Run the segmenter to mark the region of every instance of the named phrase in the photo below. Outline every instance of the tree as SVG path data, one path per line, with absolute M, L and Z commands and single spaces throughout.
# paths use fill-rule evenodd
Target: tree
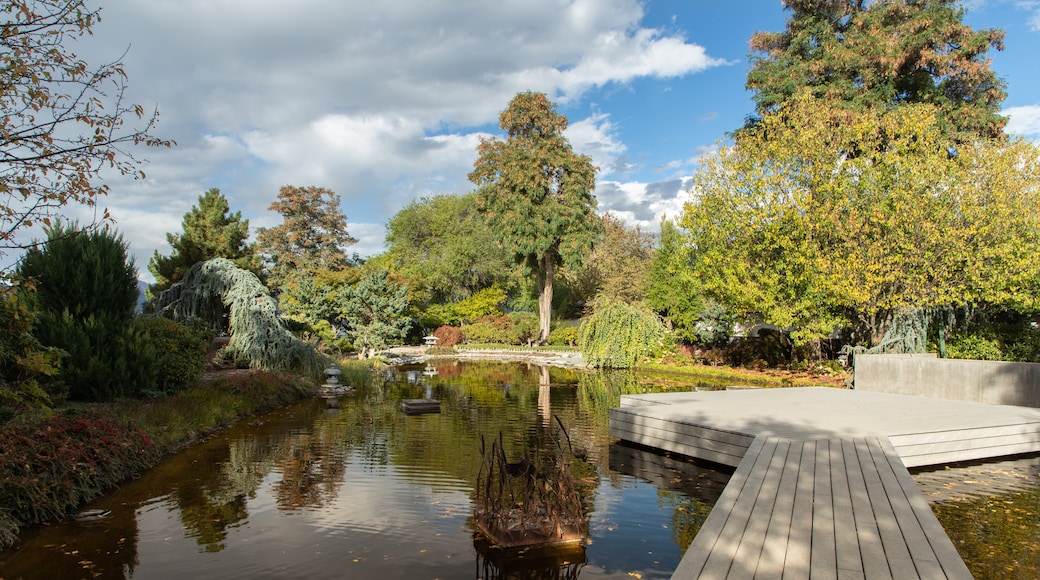
M 179 235 L 168 233 L 166 238 L 172 247 L 170 256 L 162 256 L 156 251 L 147 266 L 157 281 L 148 290 L 150 297 L 163 291 L 182 279 L 192 265 L 217 257 L 228 258 L 239 267 L 259 274 L 260 264 L 252 245 L 246 242 L 249 236 L 249 219 L 243 220 L 239 211 L 229 215 L 230 208 L 227 199 L 215 188 L 211 188 L 198 198 L 198 204 L 193 206 L 184 216 L 182 223 L 183 232 Z
M 67 45 L 87 34 L 99 20 L 100 9 L 88 7 L 86 0 L 1 0 L 0 8 L 3 18 L 0 28 L 0 200 L 0 250 L 27 247 L 15 239 L 18 231 L 37 222 L 47 224 L 68 204 L 96 205 L 98 198 L 108 192 L 109 185 L 94 183 L 104 168 L 111 168 L 124 175 L 145 176 L 129 149 L 137 145 L 170 147 L 172 143 L 149 135 L 158 118 L 155 111 L 137 129 L 126 126 L 129 117 L 146 118 L 141 105 L 128 105 L 123 99 L 127 78 L 120 61 L 93 67 L 76 56 Z M 101 220 L 109 219 L 106 210 Z
M 665 327 L 660 317 L 644 306 L 613 300 L 605 296 L 600 296 L 592 303 L 592 313 L 582 320 L 578 333 L 578 342 L 584 360 L 594 367 L 609 368 L 632 368 L 642 359 L 660 349 L 665 335 Z
M 431 302 L 440 303 L 462 300 L 481 290 L 497 284 L 508 290 L 517 285 L 513 273 L 516 269 L 510 254 L 497 241 L 483 214 L 478 211 L 475 193 L 462 196 L 440 195 L 414 201 L 389 220 L 386 234 L 387 253 L 396 271 L 429 291 Z
M 688 343 L 700 342 L 697 323 L 705 306 L 705 301 L 693 270 L 693 264 L 690 249 L 684 246 L 685 239 L 683 234 L 672 220 L 662 217 L 658 246 L 652 261 L 645 291 L 647 298 L 647 305 L 665 319 L 679 340 Z
M 345 286 L 335 293 L 332 313 L 336 322 L 353 342 L 359 358 L 369 357 L 390 344 L 398 343 L 404 338 L 412 321 L 407 315 L 408 306 L 406 286 L 395 284 L 386 271 L 366 273 L 356 285 Z
M 607 212 L 601 218 L 601 237 L 597 244 L 583 261 L 583 267 L 581 271 L 571 276 L 564 272 L 564 278 L 573 277 L 576 294 L 589 300 L 597 296 L 605 296 L 611 299 L 634 303 L 644 300 L 654 254 L 653 235 L 644 232 L 638 227 L 628 227 L 623 221 Z
M 593 195 L 596 169 L 588 156 L 575 154 L 563 133 L 569 121 L 555 111 L 555 106 L 541 93 L 525 92 L 517 94 L 500 116 L 500 127 L 507 132 L 507 140 L 483 139 L 477 149 L 479 156 L 468 178 L 478 186 L 478 206 L 501 243 L 535 276 L 539 293 L 539 343 L 545 343 L 550 332 L 554 274 L 557 267 L 565 263 L 575 268 L 591 249 L 600 227 L 595 214 L 596 201 Z
M 95 401 L 140 395 L 154 388 L 157 375 L 157 353 L 143 330 L 134 324 L 134 311 L 138 299 L 137 272 L 127 255 L 127 246 L 122 237 L 105 230 L 84 231 L 74 224 L 66 225 L 57 222 L 45 229 L 48 241 L 28 250 L 18 265 L 18 277 L 33 285 L 33 291 L 25 297 L 38 312 L 35 333 L 42 345 L 63 350 L 65 354 L 58 376 L 73 399 Z
M 340 209 L 340 197 L 330 190 L 315 186 L 303 187 L 286 186 L 281 188 L 277 200 L 269 207 L 269 211 L 276 211 L 283 216 L 283 224 L 270 228 L 259 228 L 257 234 L 257 248 L 265 257 L 272 287 L 282 287 L 294 274 L 324 269 L 334 271 L 345 269 L 351 264 L 344 248 L 358 241 L 348 234 L 346 218 Z
M 976 31 L 962 23 L 964 12 L 957 0 L 784 0 L 785 8 L 792 12 L 784 32 L 758 32 L 751 38 L 752 67 L 747 77 L 747 88 L 754 91 L 758 116 L 781 108 L 806 87 L 816 98 L 857 111 L 908 103 L 932 104 L 938 109 L 941 128 L 947 135 L 962 135 L 959 141 L 978 135 L 989 138 L 1000 138 L 1007 119 L 1000 114 L 1000 104 L 1006 96 L 1004 85 L 990 68 L 986 53 L 991 48 L 1003 50 L 1004 31 L 989 29 Z
M 224 258 L 213 259 L 193 265 L 181 281 L 157 296 L 155 300 L 157 314 L 177 321 L 186 322 L 199 319 L 222 331 L 226 312 L 230 340 L 225 348 L 228 354 L 237 359 L 243 359 L 253 368 L 276 369 L 294 369 L 313 376 L 318 376 L 323 362 L 311 346 L 301 341 L 287 329 L 279 317 L 277 303 L 256 275 Z
M 1023 140 L 965 142 L 952 156 L 937 106 L 905 105 L 888 110 L 856 113 L 803 96 L 788 104 L 782 112 L 769 113 L 737 142 L 706 162 L 694 177 L 694 199 L 686 205 L 682 222 L 696 250 L 696 272 L 705 291 L 744 316 L 759 314 L 775 325 L 791 329 L 796 343 L 807 344 L 845 326 L 862 329 L 859 339 L 870 347 L 878 342 L 900 309 L 924 309 L 985 302 L 1035 308 L 1040 284 L 1040 266 L 1034 258 L 1040 247 L 1040 219 L 1033 208 L 1040 204 L 1040 148 Z

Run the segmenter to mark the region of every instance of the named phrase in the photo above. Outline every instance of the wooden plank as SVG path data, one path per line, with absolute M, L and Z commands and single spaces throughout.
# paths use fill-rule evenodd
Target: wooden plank
M 735 580 L 752 579 L 757 577 L 758 571 L 763 569 L 762 553 L 766 547 L 771 549 L 776 540 L 767 537 L 767 531 L 773 514 L 791 441 L 769 438 L 775 445 L 771 453 L 768 463 L 756 462 L 756 468 L 765 470 L 761 486 L 752 506 L 749 519 L 741 538 L 740 543 L 734 556 L 734 563 L 727 578 Z M 780 572 L 778 568 L 770 572 Z
M 755 576 L 756 580 L 779 580 L 783 577 L 786 556 L 790 553 L 790 536 L 793 525 L 794 505 L 804 442 L 788 442 L 788 448 L 776 494 L 776 499 L 766 533 L 767 540 L 764 544 Z
M 729 483 L 723 492 L 680 562 L 672 577 L 679 579 L 692 579 L 699 578 L 710 555 L 750 474 L 765 443 L 765 438 L 760 437 L 754 440 L 743 459 L 734 472 Z
M 972 575 L 911 477 L 891 444 L 886 438 L 879 437 L 879 445 L 889 463 L 902 491 L 922 530 L 934 554 L 942 568 L 943 577 L 954 579 L 971 579 Z
M 813 441 L 801 442 L 801 453 L 792 512 L 791 528 L 789 532 L 783 572 L 783 580 L 795 580 L 808 579 L 810 574 L 810 566 L 813 523 L 813 492 L 815 475 L 817 442 Z
M 850 441 L 843 441 L 842 445 L 845 453 L 849 487 L 857 540 L 863 565 L 863 572 L 866 578 L 888 579 L 893 577 L 890 570 L 879 530 L 878 515 L 873 511 L 866 481 L 872 477 L 876 477 L 876 468 L 870 455 L 867 438 L 857 438 Z
M 863 578 L 863 567 L 856 533 L 856 529 L 848 479 L 847 463 L 854 463 L 853 458 L 847 462 L 844 453 L 843 440 L 830 440 L 830 466 L 833 513 L 833 525 L 836 555 L 836 566 L 839 576 L 846 578 Z
M 885 560 L 892 578 L 911 578 L 917 575 L 917 570 L 897 521 L 881 474 L 881 469 L 888 469 L 888 464 L 877 438 L 864 440 L 864 454 L 862 460 L 863 464 L 869 463 L 870 469 L 863 469 L 863 481 L 866 486 L 866 493 L 870 500 L 870 508 L 874 513 L 885 554 Z
M 817 441 L 813 498 L 813 524 L 811 542 L 810 569 L 813 578 L 837 578 L 837 567 L 835 549 L 833 501 L 831 486 L 830 461 L 830 445 L 827 440 Z
M 749 520 L 777 444 L 777 438 L 763 438 L 764 442 L 760 451 L 754 455 L 754 462 L 741 491 L 737 498 L 706 562 L 699 578 L 710 580 L 727 577 L 733 565 L 744 566 L 748 564 L 736 561 L 736 553 L 745 530 L 747 529 Z
M 886 544 L 886 553 L 890 553 L 890 562 L 899 566 L 892 565 L 893 575 L 898 577 L 914 575 L 921 578 L 942 577 L 942 570 L 920 524 L 918 517 L 913 511 L 912 505 L 907 501 L 906 492 L 899 480 L 899 472 L 908 474 L 901 464 L 894 464 L 882 444 L 882 438 L 880 437 L 869 446 L 883 488 L 871 495 L 872 502 L 876 503 L 875 511 L 882 512 L 894 522 L 895 533 L 899 535 L 898 540 Z M 905 547 L 906 553 L 904 557 L 901 546 Z M 879 522 L 883 521 L 879 515 Z

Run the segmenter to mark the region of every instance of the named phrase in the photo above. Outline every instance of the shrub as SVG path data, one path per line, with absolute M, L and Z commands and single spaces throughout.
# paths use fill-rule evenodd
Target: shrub
M 461 328 L 465 342 L 474 343 L 505 343 L 507 339 L 506 334 L 501 330 L 495 327 L 493 320 L 497 317 L 484 317 L 474 322 L 466 325 Z
M 509 333 L 510 339 L 513 344 L 524 345 L 530 344 L 534 340 L 538 334 L 539 328 L 538 318 L 536 314 L 529 312 L 513 312 L 508 315 L 512 324 Z
M 4 484 L 0 489 L 0 503 L 7 511 L 7 526 L 39 523 L 48 520 L 61 518 L 72 512 L 82 503 L 90 500 L 125 480 L 139 474 L 157 460 L 159 452 L 146 435 L 138 429 L 118 426 L 106 420 L 81 416 L 54 416 L 48 420 L 31 426 L 7 425 L 0 432 L 0 440 L 6 442 L 0 448 L 0 479 Z
M 990 360 L 995 361 L 1004 360 L 1004 355 L 1002 351 L 1000 342 L 995 338 L 990 338 L 977 333 L 967 335 L 959 335 L 951 339 L 947 344 L 947 357 L 955 359 Z
M 482 290 L 451 306 L 452 311 L 462 320 L 475 321 L 483 317 L 501 315 L 503 305 L 507 298 L 507 293 L 496 285 Z
M 193 329 L 166 318 L 151 316 L 139 316 L 136 322 L 142 329 L 156 347 L 158 373 L 157 380 L 157 388 L 164 393 L 169 394 L 179 391 L 199 378 L 205 369 L 207 348 L 211 337 L 201 329 Z
M 657 314 L 643 307 L 622 302 L 606 300 L 597 298 L 593 304 L 593 313 L 583 320 L 579 328 L 579 344 L 584 359 L 592 366 L 610 368 L 631 368 L 640 360 L 652 354 L 660 348 L 666 332 L 663 322 Z
M 548 340 L 548 344 L 554 346 L 576 346 L 578 338 L 578 328 L 573 326 L 562 326 L 552 331 Z
M 434 331 L 432 335 L 438 337 L 437 347 L 448 348 L 452 347 L 461 343 L 463 338 L 462 330 L 458 327 L 452 326 L 441 326 Z
M 154 349 L 133 324 L 133 313 L 138 299 L 137 272 L 127 255 L 127 246 L 121 237 L 106 231 L 82 231 L 75 225 L 64 226 L 60 223 L 45 229 L 49 240 L 41 247 L 31 248 L 23 257 L 18 269 L 19 277 L 35 285 L 34 290 L 26 295 L 38 311 L 36 335 L 42 345 L 61 349 L 66 352 L 58 376 L 73 399 L 100 401 L 127 396 L 137 396 L 154 388 L 156 366 Z

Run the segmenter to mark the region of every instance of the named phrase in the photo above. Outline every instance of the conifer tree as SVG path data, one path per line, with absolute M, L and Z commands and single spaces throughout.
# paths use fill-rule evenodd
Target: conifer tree
M 468 178 L 478 186 L 478 206 L 502 244 L 536 277 L 539 294 L 539 343 L 544 344 L 550 333 L 553 281 L 557 267 L 563 264 L 577 266 L 591 249 L 600 228 L 600 221 L 595 214 L 596 202 L 593 193 L 596 170 L 589 157 L 575 153 L 563 133 L 569 122 L 542 93 L 524 92 L 516 95 L 500 116 L 500 127 L 507 132 L 507 140 L 483 139 L 478 147 L 479 156 Z
M 866 109 L 881 109 L 904 103 L 922 103 L 937 106 L 945 133 L 958 141 L 977 135 L 989 138 L 1001 137 L 1007 119 L 1000 114 L 1000 105 L 1006 96 L 1003 83 L 989 67 L 988 49 L 1003 50 L 1004 31 L 993 29 L 975 30 L 962 23 L 964 12 L 958 0 L 783 0 L 784 7 L 792 13 L 783 32 L 758 32 L 751 38 L 752 67 L 747 77 L 747 88 L 753 91 L 759 117 L 784 105 L 804 90 L 827 103 L 860 112 Z
M 173 249 L 169 256 L 161 256 L 157 250 L 147 266 L 157 281 L 148 290 L 150 297 L 162 292 L 183 278 L 192 265 L 218 257 L 229 259 L 239 267 L 258 274 L 260 268 L 259 259 L 255 254 L 253 245 L 247 243 L 249 220 L 241 218 L 241 212 L 229 213 L 230 208 L 227 200 L 217 188 L 211 188 L 198 198 L 198 204 L 193 206 L 183 217 L 181 234 L 167 233 L 167 239 Z

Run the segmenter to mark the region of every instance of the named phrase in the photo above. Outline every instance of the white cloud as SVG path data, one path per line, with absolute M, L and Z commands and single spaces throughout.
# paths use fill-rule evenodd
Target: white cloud
M 467 180 L 480 137 L 497 130 L 497 115 L 518 90 L 542 90 L 560 104 L 579 103 L 590 91 L 643 78 L 670 79 L 725 64 L 679 34 L 643 26 L 644 3 L 639 0 L 503 0 L 493 3 L 462 3 L 451 0 L 377 2 L 238 0 L 107 1 L 93 35 L 74 46 L 77 53 L 91 63 L 109 62 L 123 54 L 129 81 L 128 100 L 159 108 L 161 119 L 155 134 L 178 142 L 171 150 L 150 149 L 136 153 L 148 161 L 144 181 L 105 175 L 112 192 L 100 205 L 109 207 L 140 260 L 165 247 L 165 233 L 180 231 L 180 218 L 206 189 L 217 186 L 256 228 L 279 221 L 266 210 L 282 185 L 321 185 L 339 193 L 360 254 L 381 251 L 383 223 L 413 198 L 439 193 L 464 193 L 473 187 Z M 604 176 L 631 171 L 620 129 L 607 114 L 598 113 L 572 124 L 567 133 L 576 150 L 591 155 Z M 653 211 L 628 200 L 633 219 L 648 220 Z
M 1002 113 L 1010 118 L 1005 130 L 1011 134 L 1034 137 L 1040 137 L 1040 104 L 1024 106 L 1012 107 L 1003 110 Z

